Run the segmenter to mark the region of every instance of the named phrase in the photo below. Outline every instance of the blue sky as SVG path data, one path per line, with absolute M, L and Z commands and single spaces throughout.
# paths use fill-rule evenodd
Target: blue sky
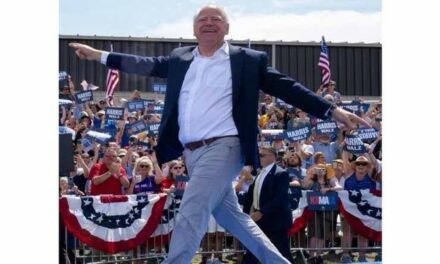
M 202 6 L 211 3 L 215 3 L 226 8 L 229 15 L 231 24 L 230 33 L 226 38 L 259 40 L 308 41 L 319 41 L 322 34 L 329 40 L 336 42 L 346 41 L 351 42 L 381 42 L 381 1 L 377 0 L 220 0 L 216 1 L 198 0 L 187 0 L 183 1 L 165 0 L 60 0 L 59 33 L 68 35 L 75 34 L 85 35 L 116 36 L 186 38 L 192 38 L 192 17 L 196 10 Z

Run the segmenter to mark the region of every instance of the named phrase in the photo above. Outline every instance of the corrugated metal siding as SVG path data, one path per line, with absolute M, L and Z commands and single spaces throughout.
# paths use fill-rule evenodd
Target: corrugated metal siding
M 75 41 L 87 44 L 98 49 L 109 50 L 112 43 L 114 51 L 147 56 L 157 56 L 169 54 L 171 50 L 179 46 L 179 42 L 183 46 L 193 45 L 197 42 L 192 40 L 133 38 L 76 36 L 59 36 L 59 69 L 68 71 L 72 76 L 77 87 L 83 79 L 98 86 L 104 91 L 107 71 L 106 67 L 98 63 L 91 63 L 77 59 L 73 49 L 68 47 L 69 42 Z M 364 96 L 381 96 L 381 44 L 337 43 L 333 44 L 329 43 L 329 48 L 332 77 L 337 83 L 337 89 L 342 95 L 351 96 L 355 95 Z M 281 72 L 286 74 L 299 81 L 311 89 L 316 90 L 321 82 L 321 72 L 317 65 L 320 51 L 319 43 L 283 42 L 270 42 L 260 41 L 251 43 L 251 48 L 268 53 L 268 63 L 272 62 L 272 56 L 275 56 L 275 68 Z M 165 80 L 157 78 L 148 78 L 132 74 L 121 73 L 120 91 L 131 91 L 135 89 L 142 91 L 152 91 L 154 83 L 164 83 Z M 247 41 L 229 41 L 233 44 L 247 47 Z M 272 45 L 275 45 L 275 54 L 272 54 Z

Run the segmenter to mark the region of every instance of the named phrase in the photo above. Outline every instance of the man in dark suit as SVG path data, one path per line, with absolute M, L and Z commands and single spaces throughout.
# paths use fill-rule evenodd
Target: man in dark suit
M 280 73 L 267 65 L 267 55 L 262 52 L 230 45 L 224 38 L 229 32 L 228 16 L 222 8 L 215 6 L 205 6 L 197 12 L 194 18 L 194 34 L 198 41 L 198 46 L 176 48 L 168 57 L 145 57 L 101 51 L 79 43 L 69 43 L 81 59 L 95 60 L 125 72 L 163 78 L 167 78 L 167 91 L 156 151 L 159 163 L 164 163 L 184 154 L 190 178 L 190 183 L 183 197 L 176 225 L 173 231 L 168 259 L 164 263 L 176 263 L 189 264 L 207 228 L 210 213 L 212 213 L 219 224 L 233 234 L 263 263 L 288 263 L 251 219 L 240 210 L 231 182 L 245 165 L 258 165 L 256 136 L 257 132 L 257 116 L 259 88 L 322 119 L 334 118 L 352 128 L 356 122 L 367 123 L 356 116 L 327 102 L 291 78 Z
M 284 257 L 293 263 L 293 259 L 290 251 L 288 231 L 292 224 L 292 216 L 288 196 L 289 176 L 287 172 L 276 164 L 277 153 L 273 147 L 261 147 L 259 152 L 262 169 L 247 193 L 244 199 L 244 205 L 243 212 L 248 213 Z M 245 256 L 243 263 L 246 264 L 257 263 L 258 259 L 249 251 Z

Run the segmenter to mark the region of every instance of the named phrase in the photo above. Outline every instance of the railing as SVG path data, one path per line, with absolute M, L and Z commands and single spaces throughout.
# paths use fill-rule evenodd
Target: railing
M 381 259 L 381 243 L 363 239 L 356 239 L 355 233 L 339 211 L 308 211 L 311 216 L 308 220 L 306 226 L 290 236 L 290 248 L 296 263 L 308 263 L 312 257 L 320 257 L 330 263 L 340 263 L 340 258 L 349 256 L 353 261 L 362 260 L 364 253 L 366 261 L 373 262 Z M 112 254 L 108 254 L 93 248 L 81 242 L 64 228 L 64 235 L 60 234 L 64 239 L 59 245 L 65 248 L 70 255 L 71 263 L 159 263 L 166 258 L 169 247 L 169 243 L 171 236 L 170 232 L 177 218 L 169 216 L 178 214 L 178 208 L 173 208 L 167 211 L 167 217 L 162 217 L 158 227 L 152 236 L 159 234 L 164 234 L 148 241 L 132 250 Z M 212 216 L 209 227 L 194 258 L 192 263 L 198 263 L 206 259 L 206 263 L 212 263 L 215 258 L 227 260 L 231 263 L 240 263 L 245 253 L 245 249 L 238 240 L 218 225 Z

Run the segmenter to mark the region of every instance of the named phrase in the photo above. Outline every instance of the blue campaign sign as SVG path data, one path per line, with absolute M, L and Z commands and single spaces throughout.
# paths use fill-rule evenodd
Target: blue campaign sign
M 86 136 L 81 139 L 81 143 L 84 148 L 85 151 L 87 152 L 93 149 L 94 145 L 93 147 L 93 138 L 90 137 L 86 135 Z
M 364 142 L 356 135 L 346 135 L 345 139 L 344 140 L 345 144 L 344 149 L 347 151 L 356 155 L 360 155 L 366 153 L 367 151 L 365 147 Z
M 321 192 L 317 191 L 313 191 L 311 192 L 307 192 L 307 200 L 308 204 L 307 208 L 310 210 L 317 211 L 331 211 L 338 210 L 338 206 L 337 202 L 338 196 L 336 192 L 330 191 L 323 194 Z
M 186 186 L 189 180 L 189 177 L 187 176 L 179 175 L 181 176 L 176 176 L 175 187 L 176 189 L 174 194 L 177 196 L 182 196 L 186 188 Z
M 148 124 L 148 128 L 147 129 L 149 134 L 158 134 L 159 130 L 160 122 L 156 122 L 158 123 L 152 123 Z
M 167 88 L 166 84 L 159 84 L 155 83 L 157 84 L 153 84 L 153 91 L 159 93 L 164 93 L 166 92 L 166 88 Z
M 285 138 L 289 139 L 289 141 L 294 142 L 300 141 L 310 137 L 311 133 L 311 126 L 307 125 L 305 126 L 301 126 L 284 132 Z
M 142 101 L 145 103 L 144 104 L 144 108 L 148 108 L 148 105 L 153 104 L 155 104 L 155 100 L 153 99 L 146 99 Z
M 85 90 L 87 91 L 82 91 L 75 93 L 75 99 L 77 103 L 85 103 L 91 101 L 93 101 L 93 91 L 91 90 Z
M 127 107 L 129 112 L 142 111 L 145 109 L 145 105 L 144 100 L 135 100 L 137 101 L 132 101 L 127 103 Z
M 344 103 L 341 105 L 343 109 L 344 109 L 350 112 L 354 113 L 359 116 L 360 116 L 361 112 L 361 104 L 358 102 L 353 103 L 353 102 L 351 103 Z
M 110 132 L 101 130 L 100 131 L 96 130 L 89 130 L 86 135 L 85 137 L 92 141 L 95 141 L 100 144 L 105 144 L 112 138 L 112 134 Z
M 143 120 L 139 120 L 141 121 L 138 121 L 129 125 L 127 132 L 129 136 L 140 133 L 147 130 L 147 127 Z
M 271 142 L 269 141 L 258 141 L 257 143 L 258 147 L 269 147 L 271 146 Z
M 337 135 L 339 131 L 339 129 L 336 121 L 323 121 L 319 122 L 315 125 L 316 129 L 316 134 L 320 135 L 325 134 L 335 134 Z
M 362 141 L 367 142 L 374 141 L 378 136 L 378 131 L 374 128 L 361 128 L 356 131 L 358 136 Z
M 105 113 L 105 118 L 108 120 L 123 120 L 124 118 L 124 108 L 114 107 L 107 107 Z
M 154 107 L 154 113 L 157 114 L 162 114 L 163 112 L 163 105 L 159 105 L 155 104 Z
M 369 110 L 370 104 L 368 103 L 361 103 L 361 108 L 364 113 L 365 113 Z

